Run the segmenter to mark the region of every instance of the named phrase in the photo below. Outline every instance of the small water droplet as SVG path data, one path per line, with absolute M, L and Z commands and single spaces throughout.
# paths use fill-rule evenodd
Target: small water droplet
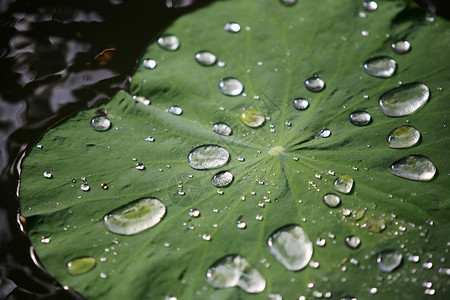
M 222 79 L 219 82 L 219 87 L 221 91 L 224 95 L 231 96 L 237 96 L 241 94 L 244 90 L 244 87 L 242 83 L 237 79 L 233 77 L 230 77 Z
M 53 177 L 53 176 L 51 172 L 45 171 L 43 174 L 44 177 L 48 179 L 54 178 Z
M 339 174 L 341 175 L 338 175 L 334 182 L 334 189 L 338 191 L 339 192 L 346 194 L 350 193 L 353 187 L 354 182 L 352 177 L 348 175 L 343 174 Z
M 217 60 L 217 57 L 212 53 L 208 51 L 200 51 L 195 54 L 195 59 L 200 65 L 207 66 L 211 66 L 215 64 Z
M 309 103 L 307 99 L 303 98 L 296 98 L 295 100 L 294 98 L 293 104 L 294 108 L 296 108 L 298 110 L 304 110 L 308 108 L 309 107 Z
M 211 266 L 207 271 L 206 276 L 206 280 L 208 284 L 216 288 L 228 288 L 237 286 L 248 293 L 260 293 L 265 289 L 266 281 L 262 276 L 257 269 L 252 266 L 246 259 L 238 255 L 229 255 L 219 260 L 213 264 Z
M 211 241 L 212 238 L 211 235 L 207 234 L 203 234 L 202 237 L 203 240 L 207 241 Z
M 232 182 L 234 178 L 233 174 L 229 171 L 220 171 L 213 176 L 212 180 L 212 184 L 216 187 L 224 187 L 228 186 Z
M 409 84 L 405 84 L 399 87 L 390 90 L 382 95 L 379 100 L 379 104 L 382 111 L 385 115 L 393 117 L 398 117 L 408 115 L 413 113 L 423 106 L 428 101 L 430 94 L 429 88 L 425 84 L 421 83 L 411 83 Z
M 234 33 L 238 33 L 241 29 L 241 27 L 238 23 L 232 22 L 230 22 L 225 24 L 224 29 L 226 31 Z
M 95 259 L 92 257 L 81 257 L 69 261 L 66 266 L 68 272 L 72 275 L 80 275 L 85 273 L 91 270 L 95 267 L 96 263 Z
M 105 227 L 110 231 L 117 234 L 128 235 L 132 235 L 138 233 L 154 226 L 159 223 L 166 213 L 166 207 L 162 202 L 155 198 L 143 198 L 141 199 L 135 200 L 116 209 L 105 215 L 103 219 Z
M 433 267 L 433 263 L 431 262 L 427 262 L 423 263 L 422 267 L 425 269 L 431 269 Z
M 318 92 L 322 91 L 325 87 L 325 82 L 319 77 L 313 76 L 315 77 L 308 78 L 305 82 L 305 86 L 309 91 L 314 92 Z
M 95 117 L 91 119 L 91 126 L 95 131 L 99 131 L 99 132 L 108 130 L 111 126 L 111 122 L 107 117 L 103 115 L 98 115 L 100 116 L 95 116 Z
M 139 164 L 136 164 L 135 168 L 138 170 L 145 170 L 145 165 L 141 163 L 137 163 Z
M 196 218 L 200 216 L 200 211 L 197 209 L 190 209 L 189 211 L 189 215 L 192 217 Z
M 366 61 L 363 66 L 365 72 L 370 75 L 376 77 L 385 78 L 390 77 L 394 74 L 397 67 L 397 64 L 395 60 L 391 58 L 386 56 L 381 56 L 383 57 L 378 57 L 372 58 Z
M 396 128 L 390 132 L 387 139 L 387 143 L 390 148 L 396 148 L 394 149 L 403 148 L 407 148 L 411 147 L 415 145 L 419 142 L 421 136 L 419 131 L 415 127 L 404 125 L 406 126 L 401 126 Z
M 144 59 L 142 63 L 142 66 L 147 69 L 155 69 L 157 65 L 157 64 L 156 60 L 152 59 Z
M 372 120 L 371 116 L 368 112 L 364 111 L 355 111 L 349 115 L 349 119 L 352 124 L 359 126 L 363 126 L 368 125 L 371 121 Z
M 267 242 L 268 244 L 270 253 L 282 264 L 289 270 L 294 271 L 300 270 L 307 266 L 313 254 L 313 245 L 303 228 L 297 225 L 288 225 L 277 230 L 269 237 Z
M 376 2 L 374 1 L 364 1 L 362 4 L 363 9 L 365 9 L 365 10 L 370 12 L 375 11 L 378 9 L 378 6 Z
M 158 38 L 157 42 L 160 47 L 166 50 L 173 51 L 177 50 L 180 46 L 180 42 L 178 38 L 174 35 L 166 35 L 159 38 Z
M 408 257 L 408 261 L 412 262 L 417 263 L 420 259 L 419 255 L 411 255 Z
M 371 287 L 369 291 L 370 293 L 370 294 L 374 295 L 375 294 L 379 291 L 378 290 L 376 287 L 372 287 L 372 289 Z
M 237 227 L 237 228 L 241 229 L 245 229 L 247 225 L 246 222 L 240 221 L 238 221 L 236 225 Z
M 215 123 L 212 128 L 214 132 L 215 132 L 218 134 L 228 136 L 232 134 L 232 130 L 227 124 L 223 123 Z
M 319 135 L 323 138 L 327 138 L 331 136 L 331 131 L 328 129 L 322 129 L 319 133 Z
M 41 243 L 45 244 L 49 244 L 51 241 L 51 237 L 42 237 L 40 241 L 41 241 Z
M 400 266 L 402 262 L 403 256 L 399 251 L 391 249 L 387 249 L 378 254 L 376 261 L 379 269 L 383 272 L 391 272 Z
M 280 0 L 280 1 L 283 5 L 290 6 L 291 6 L 297 3 L 297 0 Z
M 36 147 L 39 149 L 43 149 L 43 145 L 39 143 L 35 145 L 37 146 Z
M 360 246 L 361 242 L 360 238 L 356 236 L 352 235 L 345 238 L 345 243 L 348 247 L 352 249 L 356 249 Z
M 325 246 L 326 242 L 327 241 L 323 238 L 318 238 L 316 241 L 316 245 L 317 245 L 321 247 Z
M 340 203 L 340 199 L 337 195 L 332 193 L 328 193 L 323 196 L 323 202 L 328 206 L 333 208 L 338 206 Z
M 144 141 L 153 142 L 155 141 L 155 138 L 154 137 L 150 137 L 150 136 L 144 139 L 146 140 Z
M 203 145 L 197 147 L 190 151 L 188 155 L 188 162 L 190 166 L 194 169 L 202 170 L 218 168 L 223 166 L 228 163 L 230 156 L 229 152 L 223 147 L 216 145 Z
M 90 190 L 90 186 L 88 184 L 84 183 L 80 185 L 80 188 L 81 190 L 86 192 Z
M 391 44 L 391 47 L 394 52 L 398 54 L 404 54 L 410 51 L 411 47 L 410 43 L 408 41 L 404 40 L 402 41 L 398 41 L 396 42 Z
M 179 106 L 172 106 L 169 108 L 169 112 L 172 114 L 177 115 L 181 115 L 183 112 L 182 108 Z
M 257 110 L 253 109 L 249 109 L 247 110 L 243 110 L 240 115 L 240 119 L 241 119 L 243 123 L 250 127 L 258 127 L 262 125 L 265 121 L 265 119 L 261 112 Z
M 263 220 L 263 216 L 258 214 L 259 215 L 256 215 L 255 219 L 259 221 L 262 221 Z
M 404 178 L 412 180 L 421 181 L 430 181 L 435 177 L 437 170 L 435 166 L 431 160 L 425 156 L 419 155 L 408 155 L 393 163 L 390 167 L 390 172 L 395 175 Z

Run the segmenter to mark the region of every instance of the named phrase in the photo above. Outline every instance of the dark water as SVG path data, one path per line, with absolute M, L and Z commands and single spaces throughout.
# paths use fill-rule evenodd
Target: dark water
M 0 299 L 84 299 L 74 291 L 65 289 L 45 270 L 35 263 L 38 258 L 31 253 L 31 243 L 18 222 L 19 208 L 18 188 L 21 162 L 27 151 L 50 126 L 71 114 L 106 101 L 119 89 L 126 88 L 142 49 L 178 16 L 208 4 L 214 0 L 40 0 L 0 0 Z M 450 0 L 418 0 L 419 5 L 430 11 L 450 17 Z

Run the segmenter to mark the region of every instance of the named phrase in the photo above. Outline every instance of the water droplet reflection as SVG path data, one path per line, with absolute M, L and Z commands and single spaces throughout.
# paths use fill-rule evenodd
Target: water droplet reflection
M 66 267 L 69 274 L 74 275 L 80 275 L 85 273 L 91 270 L 95 267 L 96 263 L 95 259 L 92 257 L 85 256 L 87 257 L 82 257 L 71 260 L 67 263 Z
M 243 92 L 244 88 L 243 84 L 237 79 L 232 77 L 228 77 L 219 81 L 219 87 L 221 91 L 224 95 L 231 96 L 237 96 L 239 95 Z
M 111 122 L 107 117 L 103 115 L 98 115 L 100 116 L 95 116 L 95 117 L 91 119 L 91 126 L 95 131 L 99 131 L 100 132 L 108 130 L 111 126 Z
M 180 45 L 180 42 L 178 38 L 174 35 L 164 35 L 166 36 L 161 36 L 157 41 L 158 45 L 165 50 L 174 51 L 178 49 Z
M 405 84 L 399 87 L 390 90 L 382 95 L 379 100 L 379 104 L 382 111 L 385 115 L 393 117 L 398 117 L 407 115 L 411 114 L 415 112 L 420 108 L 425 105 L 429 98 L 430 94 L 429 88 L 425 84 L 421 83 L 411 83 L 409 84 Z
M 189 153 L 188 158 L 188 162 L 190 166 L 194 169 L 202 170 L 218 168 L 223 166 L 228 163 L 230 156 L 229 152 L 224 148 L 220 146 L 216 145 L 203 145 L 195 148 Z
M 400 266 L 402 262 L 403 257 L 401 253 L 399 251 L 391 249 L 387 249 L 378 254 L 376 261 L 379 269 L 383 272 L 391 272 Z
M 372 58 L 366 61 L 363 66 L 365 72 L 370 75 L 376 77 L 385 78 L 390 77 L 394 74 L 397 67 L 397 64 L 395 60 L 389 57 L 385 56 L 381 57 L 378 57 Z
M 387 143 L 390 148 L 398 149 L 401 148 L 408 148 L 413 146 L 417 144 L 420 140 L 421 135 L 419 131 L 415 127 L 404 125 L 406 126 L 401 126 L 396 128 L 390 132 L 387 139 Z
M 421 181 L 428 181 L 432 180 L 435 176 L 437 172 L 436 167 L 430 159 L 425 156 L 419 155 L 408 155 L 393 163 L 390 167 L 390 172 L 395 175 L 403 178 L 412 180 Z
M 309 103 L 307 99 L 303 98 L 296 98 L 295 100 L 294 98 L 293 104 L 294 108 L 296 108 L 298 110 L 304 110 L 308 108 L 309 107 Z
M 318 92 L 322 91 L 325 87 L 325 82 L 319 77 L 313 76 L 315 77 L 308 78 L 305 82 L 305 86 L 309 91 L 314 92 Z
M 372 120 L 371 116 L 368 112 L 364 111 L 355 111 L 349 115 L 349 119 L 352 124 L 359 126 L 363 126 L 368 125 L 371 121 Z
M 253 109 L 249 109 L 247 110 L 243 110 L 240 115 L 240 119 L 241 119 L 243 123 L 250 127 L 254 127 L 255 128 L 261 126 L 265 121 L 265 119 L 261 112 L 257 110 Z
M 398 54 L 404 54 L 410 51 L 411 47 L 410 43 L 408 41 L 404 40 L 402 41 L 398 41 L 396 42 L 391 44 L 391 47 L 394 52 Z
M 212 180 L 212 184 L 216 187 L 224 187 L 228 186 L 232 182 L 234 178 L 233 174 L 229 171 L 220 171 L 213 176 Z
M 217 60 L 216 56 L 212 53 L 208 51 L 200 51 L 195 54 L 195 58 L 197 62 L 201 65 L 206 66 L 211 66 L 215 64 Z

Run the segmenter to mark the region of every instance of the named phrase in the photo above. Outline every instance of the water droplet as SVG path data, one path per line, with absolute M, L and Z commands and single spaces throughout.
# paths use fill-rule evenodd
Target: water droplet
M 413 113 L 423 106 L 428 101 L 430 94 L 429 88 L 425 84 L 421 83 L 411 83 L 409 84 L 405 84 L 399 87 L 390 90 L 382 95 L 379 100 L 379 104 L 381 109 L 385 115 L 393 117 L 398 117 L 408 115 Z
M 189 211 L 189 215 L 192 217 L 196 218 L 196 217 L 200 216 L 200 211 L 197 209 L 190 209 Z
M 71 260 L 67 263 L 66 267 L 69 274 L 74 275 L 79 275 L 87 272 L 91 270 L 95 267 L 96 263 L 95 259 L 92 257 L 82 257 Z
M 410 51 L 411 47 L 410 43 L 408 41 L 404 40 L 405 41 L 398 41 L 394 43 L 391 44 L 391 47 L 394 52 L 398 54 L 402 54 L 406 53 Z
M 370 293 L 370 294 L 374 295 L 375 294 L 379 291 L 378 290 L 376 287 L 372 287 L 372 289 L 371 287 L 369 291 Z
M 230 32 L 234 33 L 238 33 L 241 29 L 240 25 L 238 23 L 232 22 L 228 22 L 230 23 L 226 23 L 224 27 L 224 30 Z
M 323 197 L 323 202 L 328 206 L 333 208 L 338 206 L 340 203 L 340 199 L 336 194 L 330 193 L 329 194 L 325 194 Z
M 206 241 L 210 241 L 212 239 L 211 235 L 207 234 L 203 234 L 202 237 L 202 239 Z
M 428 158 L 424 156 L 420 155 L 408 155 L 393 163 L 390 167 L 390 172 L 395 175 L 404 178 L 412 180 L 421 181 L 430 181 L 435 177 L 437 170 L 435 166 L 432 161 Z
M 397 64 L 395 60 L 391 58 L 386 56 L 381 56 L 383 57 L 378 57 L 372 58 L 366 61 L 363 66 L 365 72 L 371 76 L 384 78 L 391 77 L 394 73 L 397 67 Z
M 405 126 L 398 127 L 391 131 L 387 139 L 387 143 L 390 148 L 407 148 L 411 147 L 415 145 L 419 142 L 421 136 L 419 131 L 414 127 L 405 125 Z
M 206 66 L 211 66 L 215 64 L 217 60 L 217 57 L 212 53 L 208 51 L 200 51 L 195 54 L 195 58 L 197 62 L 201 65 Z
M 229 152 L 223 147 L 216 145 L 203 145 L 197 147 L 190 151 L 188 158 L 188 162 L 190 166 L 194 169 L 203 170 L 208 169 L 212 169 L 221 167 L 228 163 L 230 156 Z
M 382 219 L 367 219 L 361 226 L 361 228 L 364 228 L 371 232 L 382 232 L 386 227 L 385 221 Z
M 323 238 L 318 238 L 316 241 L 316 245 L 317 245 L 321 247 L 325 246 L 326 242 L 327 241 Z
M 157 41 L 158 45 L 164 49 L 166 50 L 173 51 L 177 50 L 179 48 L 180 44 L 180 42 L 178 38 L 174 35 L 164 35 L 166 36 L 161 36 Z
M 81 190 L 86 192 L 90 190 L 90 186 L 88 184 L 84 183 L 80 185 L 80 188 Z
M 110 231 L 117 234 L 128 235 L 133 235 L 154 226 L 160 222 L 166 212 L 166 207 L 162 202 L 155 198 L 144 198 L 135 200 L 116 209 L 105 215 L 103 219 L 105 227 Z
M 322 91 L 325 87 L 325 82 L 319 77 L 310 77 L 312 78 L 308 78 L 305 82 L 305 86 L 309 91 L 313 92 L 317 92 Z
M 328 129 L 322 129 L 319 133 L 319 135 L 323 138 L 327 138 L 331 136 L 331 131 Z
M 268 243 L 270 253 L 282 264 L 289 270 L 294 271 L 300 270 L 307 266 L 313 254 L 313 245 L 303 228 L 297 225 L 289 225 L 275 231 L 268 239 L 267 243 Z
M 41 243 L 45 244 L 49 244 L 51 241 L 51 237 L 42 237 L 40 241 L 41 241 Z
M 229 171 L 220 171 L 213 176 L 212 180 L 212 184 L 216 187 L 224 187 L 228 186 L 232 182 L 234 178 L 233 174 Z
M 350 193 L 353 187 L 354 181 L 352 177 L 348 175 L 343 174 L 339 174 L 341 175 L 338 175 L 334 182 L 334 189 L 338 191 L 339 192 L 346 194 Z
M 182 108 L 178 106 L 171 106 L 169 110 L 169 112 L 175 115 L 181 115 L 183 112 Z
M 283 5 L 290 6 L 291 6 L 297 3 L 297 0 L 280 0 L 280 1 Z
M 150 136 L 144 139 L 146 140 L 144 141 L 153 142 L 155 141 L 155 138 L 154 137 L 150 137 Z
M 250 127 L 258 127 L 262 125 L 265 121 L 265 119 L 261 112 L 257 110 L 253 109 L 249 109 L 247 110 L 243 110 L 240 115 L 240 119 L 241 119 L 243 123 Z
M 245 160 L 245 158 L 243 157 L 239 157 L 236 159 L 240 162 L 244 162 Z
M 246 222 L 241 221 L 239 220 L 236 225 L 237 227 L 237 228 L 241 229 L 245 229 L 247 225 Z
M 107 117 L 103 115 L 98 115 L 100 116 L 95 116 L 95 117 L 91 119 L 91 126 L 95 131 L 99 131 L 99 132 L 108 130 L 111 126 L 111 122 Z
M 375 11 L 378 9 L 378 6 L 376 2 L 374 1 L 364 1 L 362 4 L 363 9 L 365 9 L 365 10 L 370 12 Z
M 152 59 L 144 59 L 142 63 L 142 66 L 147 69 L 155 69 L 157 65 L 157 64 L 156 60 Z
M 244 90 L 244 87 L 242 83 L 237 79 L 233 77 L 230 77 L 222 79 L 219 82 L 219 87 L 221 91 L 224 95 L 231 96 L 237 96 L 241 94 Z
M 371 116 L 368 112 L 364 111 L 355 111 L 349 115 L 349 119 L 351 123 L 355 125 L 360 126 L 368 125 L 371 121 L 372 120 Z
M 36 147 L 39 149 L 43 149 L 43 145 L 39 143 L 35 145 L 37 146 Z
M 43 174 L 44 177 L 48 179 L 54 178 L 53 177 L 53 176 L 51 172 L 45 171 Z
M 135 164 L 137 165 L 135 166 L 137 170 L 145 170 L 145 165 L 141 163 L 137 163 L 139 164 Z
M 294 108 L 298 109 L 299 110 L 304 110 L 308 108 L 309 107 L 309 103 L 307 99 L 303 98 L 296 98 L 295 100 L 294 98 L 293 104 Z
M 206 277 L 208 284 L 216 288 L 228 288 L 237 286 L 249 293 L 258 293 L 264 291 L 266 284 L 266 280 L 262 276 L 257 269 L 252 266 L 246 259 L 238 255 L 229 255 L 217 261 L 207 270 Z
M 360 238 L 356 236 L 352 235 L 345 238 L 345 243 L 348 247 L 352 249 L 356 249 L 360 246 L 361 242 Z
M 228 136 L 232 134 L 232 130 L 227 124 L 223 123 L 215 123 L 212 128 L 214 132 L 215 132 L 218 134 Z
M 376 261 L 379 269 L 383 272 L 391 272 L 400 266 L 402 262 L 403 257 L 401 253 L 399 251 L 391 249 L 387 249 L 378 254 Z

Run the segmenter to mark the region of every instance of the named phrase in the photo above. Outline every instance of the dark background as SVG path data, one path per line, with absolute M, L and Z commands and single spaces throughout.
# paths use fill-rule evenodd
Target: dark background
M 18 192 L 21 162 L 28 150 L 48 128 L 67 116 L 106 101 L 119 89 L 126 88 L 130 77 L 145 46 L 176 18 L 183 14 L 208 4 L 213 0 L 30 0 L 0 0 L 0 299 L 84 299 L 71 289 L 66 290 L 40 265 L 25 231 L 21 230 Z M 450 18 L 450 0 L 416 0 L 417 4 L 427 11 Z

